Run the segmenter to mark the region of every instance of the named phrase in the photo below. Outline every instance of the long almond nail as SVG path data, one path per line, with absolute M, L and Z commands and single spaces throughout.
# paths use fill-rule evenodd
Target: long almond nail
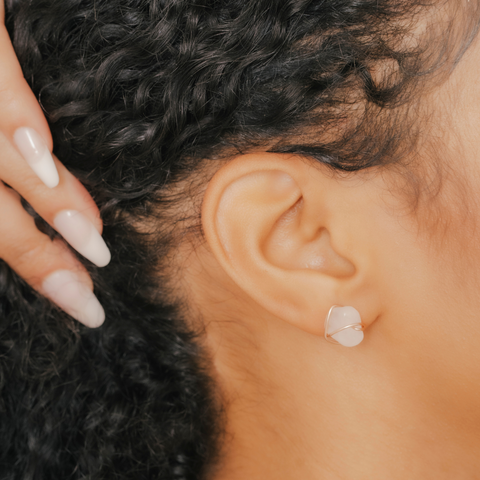
M 52 156 L 43 139 L 33 128 L 21 127 L 15 131 L 13 139 L 16 145 L 22 155 L 33 170 L 46 186 L 53 188 L 59 184 L 59 176 Z
M 43 293 L 67 313 L 80 322 L 88 327 L 95 328 L 103 324 L 105 317 L 105 313 L 100 303 L 89 287 L 82 283 L 77 275 L 73 272 L 66 270 L 58 270 L 48 276 L 43 282 L 42 287 Z
M 77 211 L 71 210 L 65 210 L 58 213 L 54 219 L 53 223 L 55 228 L 73 248 L 86 258 L 99 267 L 105 266 L 110 262 L 111 256 L 110 252 L 103 239 L 92 223 L 88 219 L 85 215 Z

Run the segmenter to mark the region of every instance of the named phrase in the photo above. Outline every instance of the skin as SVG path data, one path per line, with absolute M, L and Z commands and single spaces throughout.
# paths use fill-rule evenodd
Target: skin
M 210 477 L 216 480 L 275 479 L 463 480 L 480 479 L 480 348 L 480 274 L 480 248 L 477 226 L 480 215 L 480 85 L 480 42 L 475 41 L 447 80 L 422 98 L 423 106 L 432 114 L 425 126 L 416 174 L 424 188 L 414 212 L 397 169 L 364 171 L 339 178 L 323 167 L 293 156 L 259 153 L 240 156 L 221 166 L 207 186 L 203 201 L 202 222 L 205 242 L 192 249 L 186 243 L 180 255 L 185 268 L 181 286 L 190 300 L 191 318 L 199 318 L 205 326 L 205 344 L 212 357 L 213 371 L 225 409 L 226 431 L 221 461 Z M 357 347 L 347 348 L 330 344 L 324 340 L 324 318 L 332 305 L 352 305 L 359 311 L 366 328 L 364 341 Z

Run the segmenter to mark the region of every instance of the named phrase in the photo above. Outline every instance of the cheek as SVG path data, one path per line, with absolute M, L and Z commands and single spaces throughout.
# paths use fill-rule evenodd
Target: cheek
M 455 186 L 450 184 L 434 201 L 425 204 L 414 216 L 400 216 L 396 213 L 384 211 L 383 216 L 377 216 L 377 229 L 381 234 L 381 240 L 378 244 L 376 263 L 380 265 L 378 285 L 384 300 L 384 313 L 378 326 L 378 340 L 391 368 L 395 369 L 405 381 L 405 388 L 413 388 L 420 401 L 434 404 L 442 415 L 478 415 L 478 399 L 480 395 L 480 269 L 480 236 L 476 235 L 480 209 L 474 205 L 480 204 L 471 195 L 453 194 Z M 469 207 L 465 202 L 468 198 Z

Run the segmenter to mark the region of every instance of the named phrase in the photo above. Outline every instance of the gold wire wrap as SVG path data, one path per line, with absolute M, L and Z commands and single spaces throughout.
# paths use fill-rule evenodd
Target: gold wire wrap
M 341 308 L 341 306 L 333 305 L 330 309 L 325 320 L 325 335 L 324 333 L 325 338 L 328 342 L 333 344 L 340 345 L 340 343 L 335 339 L 330 337 L 342 331 L 347 329 L 352 328 L 357 331 L 362 331 L 366 327 L 361 323 L 356 323 L 347 325 L 340 328 L 331 333 L 327 333 L 328 329 L 328 324 L 332 310 L 337 307 Z

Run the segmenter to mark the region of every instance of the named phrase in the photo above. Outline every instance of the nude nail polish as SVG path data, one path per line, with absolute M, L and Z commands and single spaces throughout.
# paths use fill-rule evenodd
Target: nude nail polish
M 63 210 L 56 215 L 53 222 L 55 228 L 73 248 L 86 258 L 99 267 L 104 267 L 110 262 L 111 256 L 110 252 L 102 237 L 94 226 L 87 217 L 80 212 L 73 210 Z
M 26 127 L 21 127 L 15 131 L 13 139 L 18 149 L 24 158 L 43 183 L 50 188 L 57 186 L 59 182 L 59 176 L 52 156 L 43 139 L 34 129 Z
M 49 275 L 42 283 L 42 289 L 43 293 L 67 313 L 80 322 L 88 327 L 95 328 L 103 324 L 105 317 L 105 313 L 103 308 L 94 294 L 88 286 L 81 282 L 77 274 L 68 270 L 58 270 Z

